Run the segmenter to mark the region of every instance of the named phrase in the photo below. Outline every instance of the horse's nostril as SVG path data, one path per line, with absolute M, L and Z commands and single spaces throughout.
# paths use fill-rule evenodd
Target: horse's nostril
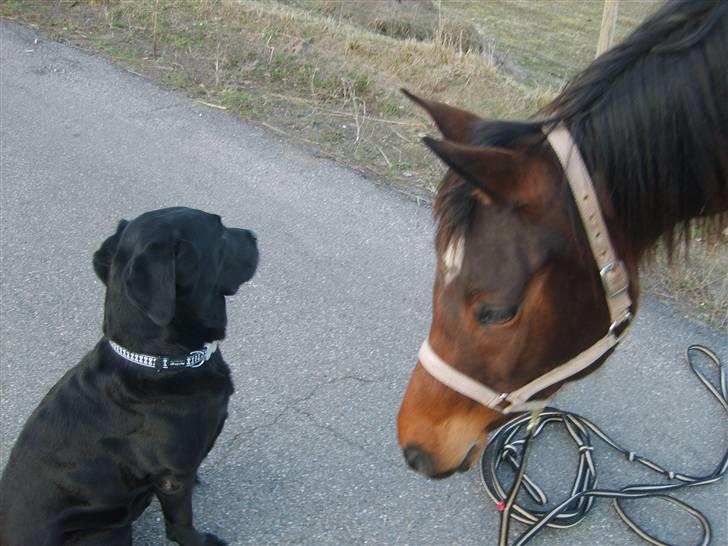
M 403 454 L 405 459 L 407 463 L 410 467 L 414 468 L 416 467 L 415 463 L 419 454 L 419 448 L 410 446 L 403 448 Z
M 403 451 L 404 457 L 408 465 L 413 469 L 421 473 L 429 475 L 432 469 L 432 460 L 429 454 L 424 451 L 417 445 L 411 445 L 404 448 Z

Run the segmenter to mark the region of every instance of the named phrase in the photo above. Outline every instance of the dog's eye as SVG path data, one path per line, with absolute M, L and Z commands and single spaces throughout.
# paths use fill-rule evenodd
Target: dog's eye
M 494 324 L 504 324 L 511 321 L 516 315 L 518 311 L 518 306 L 513 306 L 502 308 L 497 308 L 484 306 L 479 308 L 475 312 L 476 320 L 483 326 Z

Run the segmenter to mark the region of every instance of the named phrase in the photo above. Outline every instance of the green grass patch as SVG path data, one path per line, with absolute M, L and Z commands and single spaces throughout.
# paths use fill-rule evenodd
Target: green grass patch
M 257 98 L 251 93 L 241 90 L 224 90 L 215 96 L 217 97 L 219 103 L 228 108 L 244 115 L 252 112 Z
M 393 103 L 394 102 L 385 101 L 383 105 L 383 115 L 394 117 L 399 117 L 401 112 L 400 108 L 401 108 L 399 104 Z
M 6 16 L 13 15 L 20 10 L 20 3 L 13 1 L 4 2 L 0 3 L 0 15 Z
M 167 84 L 180 89 L 186 89 L 192 87 L 195 83 L 193 79 L 189 74 L 182 72 L 174 72 L 176 73 L 166 74 L 162 76 L 162 81 Z
M 138 51 L 121 46 L 108 43 L 103 43 L 99 46 L 105 53 L 115 60 L 130 61 L 139 61 L 142 57 L 139 51 Z

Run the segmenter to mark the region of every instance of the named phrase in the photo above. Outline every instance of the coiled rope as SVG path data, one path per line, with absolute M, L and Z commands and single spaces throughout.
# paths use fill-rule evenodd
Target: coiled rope
M 489 497 L 496 503 L 501 513 L 499 546 L 507 546 L 510 517 L 530 526 L 513 542 L 514 546 L 524 545 L 546 526 L 557 528 L 566 528 L 577 524 L 584 519 L 596 498 L 610 498 L 617 513 L 630 529 L 647 542 L 659 546 L 669 546 L 639 527 L 626 513 L 622 504 L 624 500 L 650 497 L 663 499 L 674 504 L 696 519 L 702 527 L 703 535 L 699 546 L 707 546 L 711 541 L 711 527 L 707 518 L 698 510 L 667 494 L 682 488 L 711 484 L 721 479 L 728 470 L 728 449 L 716 468 L 707 476 L 692 476 L 667 470 L 658 464 L 619 445 L 591 421 L 576 414 L 545 407 L 540 413 L 526 414 L 510 421 L 492 434 L 481 460 L 481 481 Z M 548 423 L 562 423 L 578 448 L 579 462 L 570 496 L 551 510 L 533 510 L 514 503 L 521 485 L 533 501 L 542 506 L 547 503 L 547 496 L 525 473 L 530 446 Z M 592 434 L 626 457 L 627 461 L 638 463 L 662 475 L 669 482 L 660 484 L 632 484 L 617 490 L 597 488 L 597 473 L 592 454 L 593 449 Z M 713 351 L 701 345 L 690 345 L 686 352 L 688 365 L 728 414 L 728 398 L 725 366 Z M 719 371 L 719 387 L 714 386 L 694 364 L 695 353 L 703 354 Z M 504 463 L 516 472 L 516 477 L 508 493 L 499 478 L 497 473 Z

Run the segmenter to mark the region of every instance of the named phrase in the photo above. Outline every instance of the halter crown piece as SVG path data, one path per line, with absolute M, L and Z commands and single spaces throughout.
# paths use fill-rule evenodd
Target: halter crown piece
M 128 361 L 141 366 L 154 369 L 158 372 L 164 370 L 175 370 L 185 368 L 197 368 L 209 360 L 218 348 L 218 341 L 214 341 L 204 344 L 203 349 L 193 351 L 185 355 L 180 355 L 172 357 L 162 356 L 155 356 L 132 352 L 122 347 L 110 339 L 108 341 L 112 349 L 120 356 Z
M 628 293 L 629 279 L 623 262 L 617 258 L 601 211 L 591 178 L 575 143 L 564 125 L 559 124 L 553 128 L 544 126 L 543 131 L 561 163 L 579 212 L 595 262 L 599 270 L 606 301 L 608 306 L 611 324 L 606 334 L 587 349 L 568 361 L 547 372 L 520 388 L 509 393 L 501 393 L 467 376 L 444 361 L 431 347 L 428 338 L 423 342 L 418 355 L 420 363 L 434 378 L 459 393 L 489 408 L 505 414 L 536 410 L 545 407 L 547 399 L 529 400 L 537 393 L 586 369 L 619 343 L 632 319 L 630 308 L 632 303 Z

